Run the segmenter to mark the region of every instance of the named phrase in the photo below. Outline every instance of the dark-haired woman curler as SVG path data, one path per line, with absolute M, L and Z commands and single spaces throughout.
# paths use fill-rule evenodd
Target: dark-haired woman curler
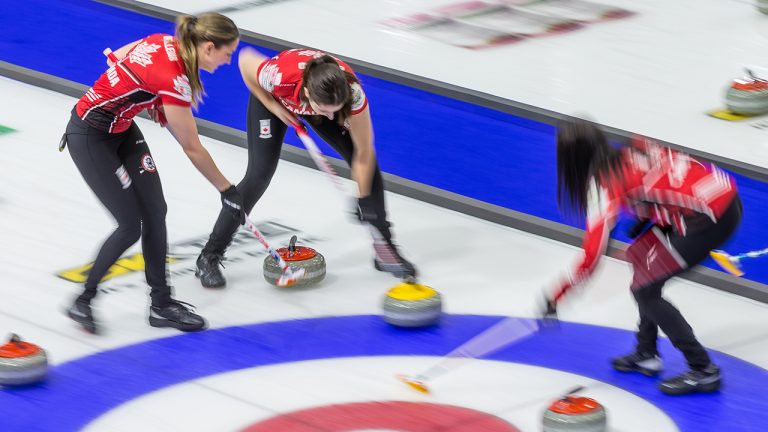
M 342 61 L 322 52 L 308 49 L 294 49 L 285 51 L 270 59 L 251 49 L 243 49 L 239 57 L 239 64 L 243 80 L 251 92 L 247 117 L 248 163 L 246 174 L 237 187 L 243 196 L 245 213 L 249 212 L 267 189 L 278 163 L 282 144 L 288 126 L 297 122 L 299 117 L 305 119 L 311 128 L 342 156 L 351 167 L 352 177 L 358 186 L 357 216 L 362 222 L 369 223 L 380 232 L 389 247 L 384 249 L 391 253 L 384 257 L 380 255 L 387 252 L 375 248 L 374 266 L 380 270 L 389 271 L 399 277 L 416 276 L 416 268 L 401 255 L 393 243 L 385 206 L 383 181 L 376 159 L 373 142 L 373 130 L 366 96 L 351 68 Z M 222 211 L 209 238 L 197 261 L 197 274 L 203 286 L 210 288 L 223 287 L 226 282 L 219 265 L 238 225 Z M 384 261 L 396 265 L 382 265 Z
M 622 210 L 636 218 L 636 224 L 629 234 L 634 240 L 625 253 L 635 272 L 630 288 L 638 306 L 639 318 L 636 347 L 633 353 L 613 359 L 613 366 L 616 370 L 654 375 L 661 372 L 662 364 L 657 345 L 660 328 L 684 356 L 691 370 L 660 382 L 660 390 L 669 394 L 717 391 L 721 381 L 720 371 L 679 310 L 663 297 L 662 292 L 666 281 L 701 263 L 711 251 L 729 239 L 740 224 L 742 207 L 734 179 L 717 167 L 643 138 L 635 139 L 631 147 L 620 149 L 613 147 L 596 124 L 583 120 L 571 120 L 559 125 L 557 136 L 558 198 L 563 209 L 572 211 L 587 221 L 583 257 L 570 275 L 558 282 L 554 290 L 547 296 L 545 314 L 554 314 L 557 304 L 575 286 L 584 282 L 589 278 L 606 249 L 609 236 Z

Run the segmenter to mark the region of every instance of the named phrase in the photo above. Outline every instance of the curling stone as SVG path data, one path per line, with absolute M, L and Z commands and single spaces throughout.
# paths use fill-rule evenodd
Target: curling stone
M 605 432 L 607 427 L 607 420 L 606 411 L 602 405 L 591 398 L 570 395 L 552 403 L 545 412 L 543 418 L 543 432 Z
M 326 263 L 323 255 L 311 248 L 302 246 L 296 246 L 297 237 L 295 235 L 290 239 L 288 247 L 278 248 L 276 251 L 288 266 L 295 268 L 302 268 L 306 271 L 304 277 L 291 286 L 296 287 L 302 287 L 312 285 L 318 283 L 324 279 L 326 274 Z M 266 281 L 271 284 L 277 286 L 277 282 L 282 274 L 282 270 L 272 257 L 268 255 L 264 258 L 263 267 L 263 274 Z
M 14 386 L 32 384 L 43 380 L 47 376 L 48 368 L 47 356 L 44 350 L 36 345 L 27 342 L 23 342 L 17 335 L 12 334 L 9 342 L 0 347 L 0 386 Z
M 752 116 L 768 113 L 768 81 L 754 77 L 746 77 L 734 79 L 731 85 L 727 90 L 725 96 L 725 104 L 728 110 L 737 114 Z
M 442 298 L 438 292 L 427 286 L 415 283 L 403 282 L 388 290 L 384 298 L 382 307 L 384 320 L 390 324 L 402 327 L 421 327 L 435 324 L 439 319 L 442 313 Z
M 765 14 L 768 14 L 768 0 L 756 0 L 756 5 L 759 11 Z

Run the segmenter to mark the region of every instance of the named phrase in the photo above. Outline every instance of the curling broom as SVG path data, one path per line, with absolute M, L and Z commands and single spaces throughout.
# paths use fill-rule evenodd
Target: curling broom
M 344 196 L 349 196 L 342 183 L 338 175 L 309 134 L 303 123 L 299 122 L 292 124 L 297 134 L 313 160 L 320 170 L 324 172 L 338 190 Z M 373 238 L 375 248 L 379 257 L 381 267 L 385 271 L 395 274 L 408 283 L 416 283 L 415 278 L 407 275 L 403 267 L 396 258 L 397 254 L 392 249 L 379 231 L 369 223 L 365 223 L 367 226 Z
M 741 267 L 741 260 L 745 258 L 757 258 L 768 254 L 768 248 L 757 250 L 744 253 L 732 256 L 726 252 L 721 250 L 716 250 L 710 251 L 710 255 L 717 264 L 727 272 L 736 276 L 742 276 L 745 274 Z
M 490 327 L 452 351 L 435 364 L 423 372 L 415 375 L 398 375 L 398 379 L 419 392 L 429 394 L 428 381 L 455 369 L 468 361 L 491 353 L 532 336 L 540 330 L 540 326 L 536 319 L 510 318 L 502 320 Z
M 266 239 L 253 222 L 245 215 L 245 227 L 256 237 L 272 258 L 278 265 L 283 272 L 276 282 L 276 286 L 285 287 L 293 285 L 305 277 L 305 269 L 301 268 L 293 268 L 287 265 L 287 264 L 279 254 L 271 247 Z

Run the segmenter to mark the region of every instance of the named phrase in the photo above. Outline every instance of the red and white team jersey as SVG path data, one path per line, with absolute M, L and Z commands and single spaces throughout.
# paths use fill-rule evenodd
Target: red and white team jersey
M 610 232 L 615 225 L 621 209 L 625 209 L 640 219 L 647 219 L 662 227 L 671 227 L 680 235 L 684 236 L 689 228 L 686 224 L 686 218 L 700 216 L 717 222 L 732 202 L 737 193 L 735 181 L 727 174 L 714 165 L 701 162 L 687 155 L 656 144 L 650 140 L 640 139 L 635 141 L 633 147 L 622 151 L 623 175 L 605 185 L 599 185 L 593 181 L 590 187 L 585 236 L 583 243 L 584 255 L 571 276 L 561 284 L 555 295 L 556 300 L 573 286 L 587 279 L 606 250 Z
M 173 36 L 165 34 L 153 34 L 143 39 L 132 48 L 123 59 L 108 69 L 78 102 L 76 106 L 77 115 L 91 126 L 110 133 L 119 133 L 129 128 L 135 116 L 145 108 L 157 108 L 165 104 L 191 106 L 192 94 L 184 64 L 180 56 L 176 40 Z
M 291 49 L 281 53 L 260 65 L 257 71 L 257 77 L 259 84 L 287 109 L 292 112 L 299 115 L 316 115 L 309 104 L 303 103 L 299 96 L 303 81 L 302 76 L 306 63 L 314 58 L 321 57 L 327 53 L 306 49 Z M 352 115 L 362 112 L 367 107 L 367 99 L 360 85 L 356 83 L 350 83 L 353 99 L 351 110 Z M 341 69 L 354 74 L 353 70 L 343 61 L 336 59 Z

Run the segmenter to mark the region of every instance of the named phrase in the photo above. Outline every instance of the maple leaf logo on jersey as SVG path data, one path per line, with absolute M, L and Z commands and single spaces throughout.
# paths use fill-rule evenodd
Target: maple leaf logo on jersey
M 174 90 L 186 100 L 191 101 L 192 97 L 192 93 L 188 77 L 185 75 L 180 75 L 173 79 L 174 86 Z
M 164 47 L 169 60 L 172 61 L 177 61 L 178 57 L 174 45 L 174 40 L 173 36 L 167 36 L 163 37 Z
M 160 49 L 160 45 L 154 44 L 149 44 L 145 41 L 137 45 L 129 54 L 129 59 L 130 63 L 134 64 L 138 64 L 144 67 L 153 63 L 152 60 L 152 54 L 156 53 Z
M 259 83 L 266 91 L 271 92 L 273 91 L 275 87 L 281 84 L 282 74 L 279 70 L 278 66 L 273 64 L 266 64 L 259 75 Z

